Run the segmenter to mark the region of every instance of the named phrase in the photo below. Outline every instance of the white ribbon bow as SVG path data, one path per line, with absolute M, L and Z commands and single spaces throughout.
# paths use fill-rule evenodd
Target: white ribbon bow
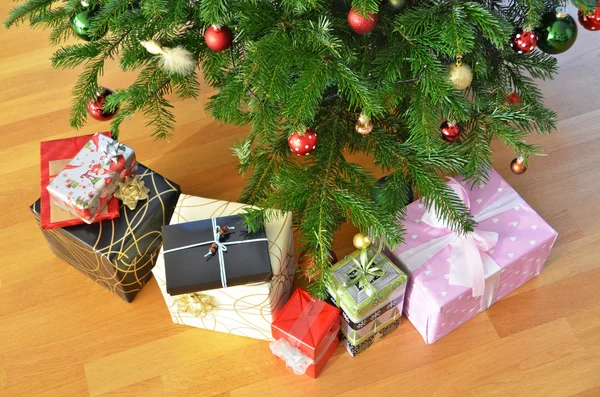
M 452 247 L 450 262 L 451 266 L 449 280 L 449 284 L 463 286 L 472 288 L 473 297 L 484 296 L 481 303 L 482 309 L 488 308 L 495 299 L 499 282 L 500 266 L 486 253 L 497 244 L 498 236 L 496 232 L 481 230 L 478 225 L 475 230 L 466 234 L 459 234 L 452 232 L 442 237 L 436 238 L 402 253 L 398 257 L 407 267 L 410 272 L 415 271 L 448 245 Z M 524 202 L 515 190 L 499 188 L 501 195 L 494 200 L 478 213 L 473 214 L 474 220 L 478 223 L 516 207 L 520 207 Z M 461 184 L 451 177 L 449 184 L 468 209 L 472 210 L 467 192 Z M 427 210 L 422 217 L 421 221 L 435 228 L 451 229 L 431 211 Z
M 204 242 L 192 244 L 180 247 L 165 250 L 163 254 L 167 254 L 173 252 L 196 247 L 206 245 L 212 245 L 213 243 L 217 245 L 217 249 L 216 249 L 219 262 L 222 288 L 227 288 L 227 278 L 223 253 L 227 251 L 227 245 L 241 244 L 260 241 L 268 241 L 267 238 L 252 239 L 228 242 L 224 243 L 220 241 L 220 227 L 217 223 L 216 218 L 212 216 L 211 220 L 214 233 L 213 236 L 213 240 L 209 240 Z M 233 227 L 229 227 L 230 230 L 236 229 Z
M 294 374 L 299 375 L 303 375 L 311 364 L 314 364 L 314 361 L 297 348 L 293 346 L 283 338 L 271 342 L 269 346 L 273 354 L 283 360 L 286 364 L 286 366 L 293 370 Z

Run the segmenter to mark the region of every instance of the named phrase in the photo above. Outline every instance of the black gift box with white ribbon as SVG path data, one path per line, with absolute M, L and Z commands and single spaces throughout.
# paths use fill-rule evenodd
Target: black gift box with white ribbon
M 220 288 L 224 288 L 252 283 L 269 281 L 272 277 L 272 271 L 268 243 L 264 229 L 254 233 L 248 233 L 241 216 L 233 215 L 185 223 L 169 225 L 162 228 L 167 292 L 171 295 L 177 295 Z

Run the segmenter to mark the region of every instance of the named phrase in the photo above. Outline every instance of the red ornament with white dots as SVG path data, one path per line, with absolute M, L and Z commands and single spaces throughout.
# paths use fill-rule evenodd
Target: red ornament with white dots
M 356 8 L 352 8 L 349 13 L 347 19 L 348 24 L 353 31 L 358 34 L 365 34 L 369 33 L 374 30 L 377 24 L 378 19 L 376 14 L 361 15 Z
M 298 131 L 291 134 L 288 139 L 288 146 L 292 152 L 299 156 L 304 156 L 308 155 L 313 152 L 316 148 L 318 144 L 318 140 L 317 135 L 315 131 L 311 129 L 307 129 L 302 136 Z
M 595 12 L 588 14 L 584 13 L 581 9 L 578 13 L 578 18 L 581 25 L 586 29 L 591 31 L 595 31 L 600 30 L 600 4 L 595 10 Z
M 510 46 L 516 53 L 521 54 L 528 53 L 532 51 L 536 47 L 537 43 L 537 37 L 535 33 L 530 31 L 524 30 L 520 28 L 516 30 L 511 39 Z

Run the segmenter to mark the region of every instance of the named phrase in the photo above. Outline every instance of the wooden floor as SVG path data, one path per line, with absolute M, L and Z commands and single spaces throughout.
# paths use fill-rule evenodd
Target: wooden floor
M 559 130 L 550 137 L 532 137 L 531 141 L 543 144 L 549 157 L 533 158 L 529 170 L 522 176 L 511 175 L 508 165 L 513 155 L 498 145 L 494 160 L 495 167 L 560 234 L 545 271 L 539 276 L 434 345 L 426 345 L 406 318 L 399 330 L 354 359 L 340 346 L 317 381 L 289 373 L 270 351 L 266 342 L 200 330 L 172 323 L 154 279 L 130 305 L 118 299 L 51 254 L 27 207 L 39 197 L 39 141 L 76 135 L 68 126 L 70 91 L 77 75 L 72 71 L 52 71 L 48 59 L 53 52 L 47 43 L 47 33 L 23 28 L 0 32 L 0 177 L 0 383 L 0 395 L 5 396 L 296 396 L 568 396 L 600 396 L 600 94 L 600 34 L 581 30 L 579 40 L 569 52 L 560 56 L 561 73 L 555 81 L 541 83 L 549 106 L 559 113 Z M 244 183 L 234 170 L 235 160 L 228 149 L 234 140 L 244 136 L 249 129 L 218 125 L 204 114 L 203 105 L 211 91 L 205 89 L 200 100 L 176 103 L 177 133 L 171 144 L 153 142 L 140 116 L 124 124 L 122 141 L 136 149 L 139 160 L 176 182 L 189 194 L 235 201 Z M 101 83 L 111 88 L 125 87 L 136 75 L 122 73 L 111 63 Z M 338 256 L 349 253 L 352 230 L 344 227 L 335 244 Z M 107 125 L 91 121 L 80 133 L 89 133 L 105 129 Z M 0 18 L 4 18 L 14 2 L 0 1 Z

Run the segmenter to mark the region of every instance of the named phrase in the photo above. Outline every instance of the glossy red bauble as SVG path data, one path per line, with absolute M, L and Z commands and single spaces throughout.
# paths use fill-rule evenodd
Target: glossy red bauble
M 591 14 L 584 14 L 584 12 L 580 10 L 578 13 L 578 18 L 581 25 L 586 29 L 592 31 L 600 30 L 600 5 L 595 10 L 595 12 Z
M 376 27 L 377 23 L 377 14 L 369 14 L 366 16 L 359 14 L 356 8 L 352 8 L 348 14 L 347 21 L 351 29 L 356 33 L 361 34 L 365 34 L 369 33 Z
M 313 281 L 316 275 L 315 272 L 310 270 L 313 266 L 313 258 L 309 256 L 307 252 L 305 251 L 300 254 L 298 262 L 298 267 L 300 268 L 303 275 L 308 281 Z M 338 262 L 337 256 L 333 250 L 329 250 L 329 266 Z
M 316 148 L 318 144 L 318 140 L 317 135 L 314 130 L 308 128 L 302 136 L 297 132 L 290 135 L 288 139 L 288 145 L 291 151 L 299 156 L 303 156 L 308 155 L 313 152 Z
M 520 28 L 516 30 L 511 39 L 510 46 L 515 52 L 519 54 L 528 53 L 532 51 L 536 47 L 537 43 L 537 35 L 533 32 L 524 30 Z
M 107 97 L 115 92 L 107 88 L 100 87 L 97 96 L 87 102 L 87 109 L 90 116 L 94 119 L 100 121 L 107 121 L 113 118 L 119 108 L 112 112 L 104 111 L 103 107 Z
M 457 124 L 451 123 L 446 121 L 441 124 L 440 129 L 441 134 L 442 132 L 442 138 L 449 142 L 453 142 L 459 139 L 461 134 L 461 127 Z
M 213 26 L 206 29 L 204 37 L 205 37 L 205 41 L 208 47 L 214 51 L 219 52 L 223 51 L 227 49 L 231 46 L 233 38 L 231 31 L 227 26 L 222 26 L 218 28 Z
M 514 91 L 511 91 L 509 95 L 507 97 L 507 103 L 510 105 L 516 105 L 521 103 L 521 99 L 518 94 Z

